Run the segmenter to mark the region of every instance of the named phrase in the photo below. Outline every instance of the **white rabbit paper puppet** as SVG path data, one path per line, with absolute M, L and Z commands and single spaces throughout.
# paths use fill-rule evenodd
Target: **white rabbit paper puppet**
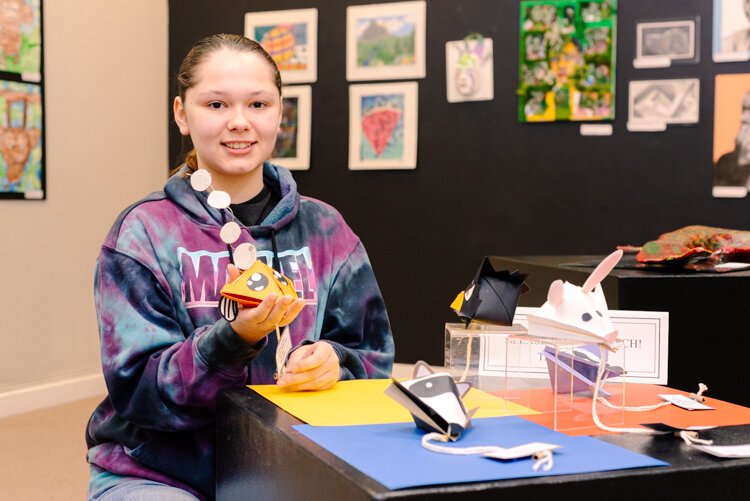
M 445 435 L 453 441 L 458 440 L 463 432 L 470 424 L 470 418 L 477 409 L 467 412 L 462 399 L 471 387 L 470 383 L 455 383 L 448 372 L 435 372 L 426 362 L 420 361 L 415 364 L 413 379 L 399 382 L 395 378 L 384 393 L 409 410 L 418 428 L 431 432 L 435 432 Z
M 536 313 L 528 315 L 528 334 L 535 337 L 555 339 L 566 341 L 602 344 L 610 349 L 618 334 L 614 328 L 610 319 L 604 294 L 600 283 L 610 272 L 621 259 L 623 252 L 618 250 L 603 259 L 581 287 L 559 280 L 554 281 L 550 287 L 547 301 Z

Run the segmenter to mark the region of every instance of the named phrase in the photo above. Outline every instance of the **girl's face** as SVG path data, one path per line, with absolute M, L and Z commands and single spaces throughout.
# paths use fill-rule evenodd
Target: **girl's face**
M 220 184 L 251 179 L 262 180 L 262 163 L 270 157 L 273 151 L 281 118 L 281 98 L 274 81 L 272 69 L 267 61 L 254 53 L 225 49 L 220 49 L 210 54 L 196 69 L 196 84 L 185 92 L 184 103 L 179 96 L 175 98 L 174 112 L 181 134 L 190 136 L 197 154 L 198 167 L 208 170 Z

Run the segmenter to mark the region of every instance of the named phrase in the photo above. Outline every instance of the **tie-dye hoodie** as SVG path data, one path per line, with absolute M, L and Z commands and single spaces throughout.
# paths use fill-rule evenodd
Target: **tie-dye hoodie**
M 208 205 L 205 193 L 196 192 L 180 173 L 168 179 L 163 192 L 155 193 L 123 211 L 108 234 L 98 257 L 95 278 L 95 297 L 100 334 L 103 370 L 109 394 L 93 413 L 87 429 L 88 461 L 113 474 L 147 478 L 184 488 L 201 497 L 214 497 L 215 398 L 220 389 L 274 383 L 276 336 L 267 336 L 264 347 L 250 346 L 241 341 L 217 310 L 219 291 L 225 282 L 229 253 L 218 233 L 223 223 L 222 214 Z M 363 245 L 335 209 L 319 201 L 299 195 L 289 170 L 265 163 L 264 182 L 280 196 L 280 201 L 260 225 L 244 228 L 238 244 L 250 241 L 257 249 L 259 258 L 271 265 L 275 253 L 285 275 L 293 280 L 298 294 L 308 303 L 289 328 L 294 345 L 321 339 L 331 343 L 341 360 L 342 379 L 389 377 L 395 351 L 385 306 Z

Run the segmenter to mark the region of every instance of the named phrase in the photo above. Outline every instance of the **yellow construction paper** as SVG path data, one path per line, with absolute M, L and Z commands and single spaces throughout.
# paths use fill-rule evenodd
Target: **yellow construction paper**
M 408 422 L 413 420 L 412 416 L 405 408 L 383 393 L 391 383 L 390 379 L 340 381 L 333 389 L 311 392 L 288 392 L 274 385 L 252 385 L 248 387 L 302 421 L 314 426 L 338 426 Z M 538 414 L 538 411 L 510 402 L 476 389 L 472 387 L 463 400 L 468 411 L 479 406 L 479 411 L 473 416 L 474 418 Z

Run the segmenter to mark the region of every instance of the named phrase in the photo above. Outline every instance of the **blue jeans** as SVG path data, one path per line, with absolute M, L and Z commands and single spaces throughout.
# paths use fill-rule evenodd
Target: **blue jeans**
M 187 491 L 151 480 L 134 477 L 118 476 L 105 471 L 91 465 L 91 475 L 88 490 L 87 501 L 94 501 L 199 501 L 196 497 Z

